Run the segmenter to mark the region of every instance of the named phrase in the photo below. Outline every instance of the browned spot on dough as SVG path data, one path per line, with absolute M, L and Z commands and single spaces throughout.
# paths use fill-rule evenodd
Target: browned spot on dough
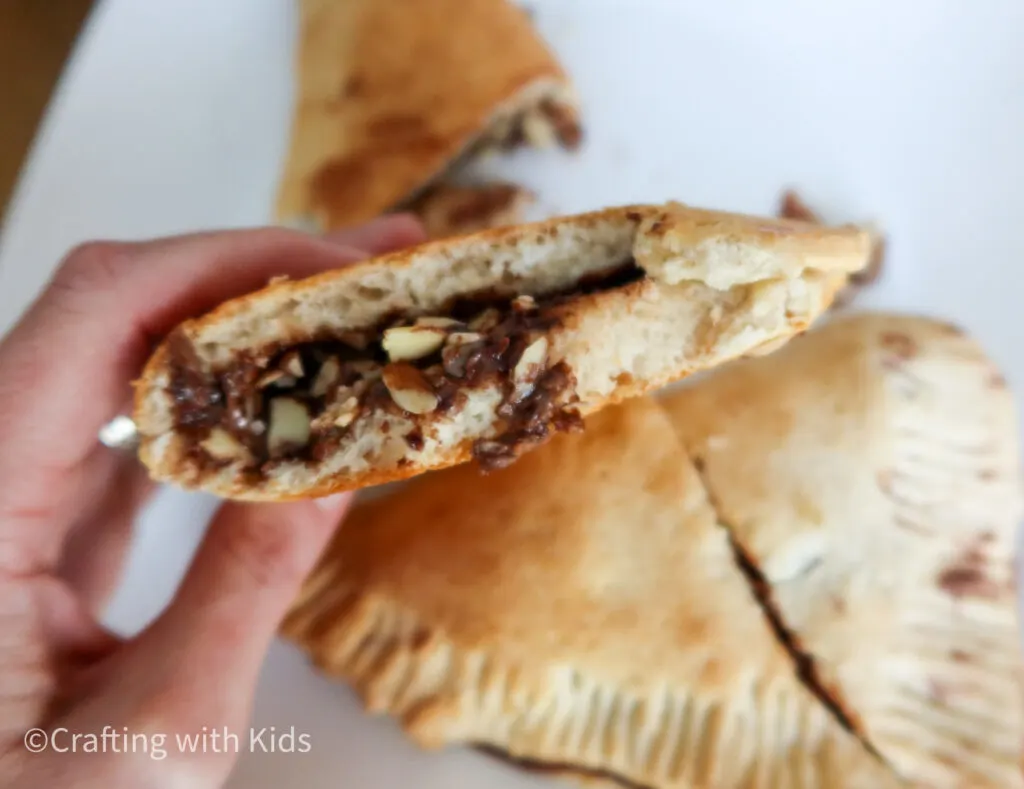
M 988 560 L 984 552 L 984 545 L 992 540 L 989 532 L 983 532 L 975 537 L 967 546 L 963 554 L 940 573 L 937 579 L 939 587 L 943 589 L 956 598 L 973 597 L 995 599 L 1002 595 L 1000 585 L 993 581 L 986 572 Z
M 404 138 L 419 137 L 427 130 L 426 118 L 419 114 L 395 114 L 374 118 L 368 125 L 368 131 L 373 135 Z
M 1006 378 L 1000 372 L 994 372 L 990 377 L 988 383 L 991 388 L 999 389 L 1003 389 L 1007 388 L 1008 383 Z
M 953 649 L 950 653 L 950 657 L 954 662 L 961 663 L 970 663 L 971 661 L 970 655 L 965 651 L 958 649 Z
M 706 465 L 704 458 L 700 456 L 694 456 L 692 460 L 694 466 L 698 473 L 703 473 L 705 469 Z
M 630 385 L 635 381 L 631 373 L 627 372 L 623 372 L 618 374 L 615 380 L 617 385 L 622 386 Z
M 831 594 L 830 599 L 831 607 L 834 614 L 841 615 L 847 613 L 847 606 L 845 600 L 840 596 L 836 594 Z
M 948 754 L 940 751 L 938 752 L 933 752 L 932 756 L 937 762 L 952 769 L 958 773 L 962 766 L 957 757 Z
M 430 635 L 429 631 L 423 628 L 418 628 L 414 633 L 410 641 L 409 645 L 412 651 L 417 652 L 423 650 L 428 644 L 430 639 Z
M 978 535 L 978 541 L 982 544 L 993 543 L 996 539 L 996 534 L 990 530 L 986 530 Z
M 972 544 L 968 545 L 960 562 L 961 566 L 984 568 L 987 561 L 982 548 L 986 541 L 979 536 Z
M 917 346 L 913 339 L 908 335 L 901 332 L 890 331 L 882 333 L 880 337 L 880 343 L 882 347 L 897 359 L 904 361 L 912 359 L 917 354 Z
M 364 75 L 357 73 L 352 75 L 347 79 L 342 88 L 341 94 L 343 98 L 356 98 L 364 95 L 367 87 L 367 80 Z
M 972 597 L 987 599 L 997 599 L 1000 595 L 999 586 L 991 581 L 980 568 L 969 566 L 952 566 L 942 571 L 936 579 L 939 587 L 957 599 Z
M 654 222 L 649 226 L 648 231 L 651 234 L 663 234 L 667 226 L 666 220 L 659 219 Z
M 879 487 L 882 492 L 887 495 L 891 495 L 894 473 L 891 469 L 887 469 L 879 472 L 876 476 L 876 480 Z
M 979 480 L 984 481 L 992 481 L 997 479 L 998 475 L 996 471 L 992 469 L 984 469 L 977 473 Z

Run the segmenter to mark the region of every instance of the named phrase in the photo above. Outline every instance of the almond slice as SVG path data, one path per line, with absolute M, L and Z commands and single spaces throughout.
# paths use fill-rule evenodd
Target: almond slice
M 304 366 L 300 354 L 296 351 L 290 351 L 284 355 L 278 365 L 279 368 L 295 378 L 301 378 L 304 374 Z
M 311 432 L 311 420 L 307 406 L 298 400 L 290 397 L 278 397 L 270 401 L 270 413 L 267 437 L 268 451 L 273 458 L 289 451 L 307 446 Z
M 217 460 L 226 461 L 249 460 L 250 456 L 249 450 L 237 439 L 225 429 L 218 427 L 214 427 L 206 438 L 200 442 L 200 447 L 208 454 Z
M 408 364 L 388 364 L 383 370 L 383 381 L 394 402 L 407 412 L 420 415 L 429 413 L 435 410 L 438 404 L 438 399 L 429 382 L 419 370 Z
M 333 424 L 338 427 L 346 427 L 353 422 L 358 414 L 359 408 L 359 400 L 353 396 L 344 401 L 339 408 L 334 419 Z
M 280 369 L 275 369 L 265 372 L 257 381 L 257 388 L 262 389 L 273 385 L 282 388 L 288 388 L 295 385 L 297 379 Z
M 416 327 L 396 327 L 384 331 L 382 345 L 390 361 L 395 362 L 415 360 L 429 355 L 440 349 L 444 343 L 446 334 L 439 329 Z
M 484 338 L 481 334 L 474 332 L 452 332 L 446 339 L 445 343 L 447 347 L 463 345 L 479 341 Z
M 515 398 L 519 400 L 529 395 L 546 362 L 548 350 L 548 341 L 546 337 L 540 337 L 530 344 L 523 352 L 513 371 L 512 379 L 515 385 Z
M 341 366 L 339 360 L 335 357 L 328 357 L 323 363 L 312 385 L 310 392 L 313 397 L 323 397 L 329 392 L 331 387 L 338 381 L 341 371 Z
M 522 120 L 522 133 L 530 145 L 539 148 L 549 148 L 554 147 L 557 141 L 556 130 L 548 119 L 541 112 L 526 112 Z
M 425 328 L 439 328 L 444 329 L 460 325 L 460 322 L 454 319 L 446 317 L 439 317 L 425 316 L 416 319 L 415 326 Z
M 495 308 L 487 308 L 475 317 L 469 322 L 468 326 L 471 331 L 486 331 L 496 326 L 500 320 L 500 313 Z
M 517 297 L 511 303 L 513 310 L 517 312 L 527 312 L 537 309 L 537 303 L 533 296 L 524 294 Z

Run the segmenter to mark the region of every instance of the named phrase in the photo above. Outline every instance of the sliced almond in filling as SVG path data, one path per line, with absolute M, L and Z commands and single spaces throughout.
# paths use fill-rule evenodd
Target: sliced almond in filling
M 425 357 L 439 350 L 445 342 L 446 333 L 441 329 L 422 326 L 398 327 L 385 330 L 382 342 L 383 348 L 392 362 L 411 361 Z
M 445 342 L 446 346 L 457 346 L 477 342 L 483 339 L 483 335 L 476 332 L 453 332 L 447 337 Z
M 336 357 L 329 357 L 323 363 L 311 387 L 310 394 L 314 397 L 322 397 L 327 395 L 332 387 L 339 380 L 341 372 L 341 365 L 339 361 Z
M 249 450 L 239 441 L 226 430 L 215 426 L 210 433 L 200 444 L 203 450 L 216 459 L 222 461 L 248 461 L 250 457 Z
M 279 368 L 295 378 L 301 378 L 304 374 L 304 366 L 300 354 L 294 350 L 285 354 L 279 363 Z
M 387 365 L 382 372 L 383 382 L 395 403 L 409 413 L 420 415 L 433 412 L 438 407 L 438 398 L 430 384 L 421 371 L 409 364 L 397 363 Z
M 278 456 L 296 448 L 304 447 L 308 443 L 311 433 L 311 421 L 309 411 L 305 404 L 294 398 L 283 396 L 272 399 L 270 403 L 270 414 L 267 434 L 268 450 L 272 457 Z
M 449 329 L 460 325 L 460 322 L 452 318 L 433 316 L 425 316 L 415 319 L 415 327 L 432 328 Z
M 519 400 L 529 395 L 538 377 L 543 370 L 547 360 L 548 340 L 544 337 L 540 337 L 532 342 L 523 352 L 513 371 L 513 381 L 515 388 L 515 400 Z

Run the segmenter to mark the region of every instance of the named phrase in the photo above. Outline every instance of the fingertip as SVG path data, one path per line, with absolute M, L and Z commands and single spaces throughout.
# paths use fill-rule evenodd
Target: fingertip
M 423 243 L 428 237 L 424 225 L 417 215 L 407 212 L 391 214 L 390 230 L 392 237 L 401 241 L 401 246 L 408 246 Z
M 381 254 L 419 244 L 426 240 L 427 236 L 420 220 L 411 213 L 395 213 L 378 218 L 359 226 L 331 232 L 323 236 L 333 243 L 362 250 L 371 255 Z

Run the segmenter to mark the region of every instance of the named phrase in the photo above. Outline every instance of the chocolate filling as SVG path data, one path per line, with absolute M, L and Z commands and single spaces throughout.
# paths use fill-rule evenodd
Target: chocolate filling
M 583 425 L 576 409 L 575 377 L 565 362 L 547 363 L 545 333 L 559 324 L 562 304 L 581 295 L 615 289 L 644 278 L 643 270 L 631 262 L 582 280 L 570 289 L 533 298 L 492 292 L 461 297 L 432 317 L 389 317 L 373 329 L 321 337 L 293 345 L 269 347 L 241 355 L 221 369 L 206 372 L 190 340 L 180 331 L 169 336 L 170 386 L 177 432 L 189 439 L 189 456 L 203 469 L 238 464 L 257 478 L 282 460 L 316 463 L 336 450 L 362 416 L 379 409 L 415 422 L 415 427 L 403 437 L 413 451 L 424 449 L 423 421 L 461 406 L 469 390 L 500 383 L 504 395 L 497 414 L 504 421 L 497 437 L 476 441 L 472 452 L 485 470 L 507 466 L 525 447 L 544 442 L 553 432 L 580 429 Z

